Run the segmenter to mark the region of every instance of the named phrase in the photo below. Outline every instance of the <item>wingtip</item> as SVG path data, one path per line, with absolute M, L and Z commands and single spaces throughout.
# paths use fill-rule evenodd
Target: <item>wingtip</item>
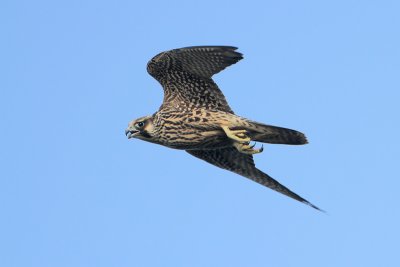
M 236 54 L 238 54 L 242 57 L 242 53 L 235 51 L 239 48 L 235 46 L 219 45 L 201 45 L 199 46 L 189 46 L 176 49 L 172 49 L 175 50 L 179 50 L 198 49 L 207 49 L 224 51 L 229 52 Z
M 307 201 L 303 201 L 303 203 L 319 211 L 323 213 L 326 213 L 326 211 L 322 209 L 321 209 L 318 207 Z

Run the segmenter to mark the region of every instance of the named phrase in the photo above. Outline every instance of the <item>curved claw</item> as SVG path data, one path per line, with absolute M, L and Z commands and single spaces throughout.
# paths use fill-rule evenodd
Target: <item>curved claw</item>
M 256 146 L 257 142 L 253 142 L 255 143 L 249 147 L 252 149 Z
M 241 143 L 235 142 L 234 145 L 238 151 L 242 153 L 251 155 L 255 154 L 260 153 L 263 151 L 263 144 L 260 149 L 253 149 L 255 145 L 255 144 L 251 146 L 247 144 L 248 145 Z
M 264 148 L 263 147 L 263 143 L 261 147 L 259 150 L 260 153 L 263 152 Z

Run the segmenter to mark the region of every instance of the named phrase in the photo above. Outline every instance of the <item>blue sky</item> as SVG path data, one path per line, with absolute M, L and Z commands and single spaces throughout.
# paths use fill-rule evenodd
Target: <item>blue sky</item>
M 400 22 L 398 1 L 198 1 L 5 1 L 0 3 L 1 56 L 0 65 L 1 160 L 0 177 L 0 266 L 58 266 L 175 266 L 399 266 L 399 156 Z M 162 88 L 146 73 L 146 63 L 154 55 L 165 50 L 194 45 L 235 45 L 244 55 L 245 59 L 214 77 L 236 113 L 261 122 L 296 129 L 307 134 L 310 144 L 303 146 L 266 145 L 264 152 L 255 157 L 257 166 L 328 213 L 323 214 L 239 176 L 209 165 L 182 152 L 136 140 L 127 140 L 123 132 L 129 121 L 157 110 L 162 100 Z

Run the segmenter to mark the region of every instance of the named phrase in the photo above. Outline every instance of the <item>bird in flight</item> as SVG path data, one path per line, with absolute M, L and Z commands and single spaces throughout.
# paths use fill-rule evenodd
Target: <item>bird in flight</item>
M 234 114 L 221 91 L 212 79 L 213 75 L 244 58 L 238 51 L 236 47 L 226 46 L 195 46 L 165 51 L 152 58 L 147 65 L 147 72 L 162 85 L 164 92 L 163 102 L 159 110 L 152 115 L 142 117 L 130 122 L 125 132 L 128 138 L 135 138 L 176 149 L 181 149 L 194 156 L 216 166 L 233 172 L 250 179 L 258 183 L 319 210 L 319 208 L 281 184 L 267 174 L 256 168 L 252 155 L 262 152 L 264 147 L 256 148 L 250 141 L 274 144 L 302 145 L 307 143 L 307 139 L 303 133 L 290 129 L 263 124 Z

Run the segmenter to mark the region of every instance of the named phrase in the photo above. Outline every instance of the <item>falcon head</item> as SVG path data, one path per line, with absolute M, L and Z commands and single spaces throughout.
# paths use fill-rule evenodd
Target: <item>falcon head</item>
M 152 137 L 152 133 L 154 128 L 153 121 L 153 117 L 151 116 L 146 116 L 137 119 L 130 122 L 127 129 L 126 128 L 125 133 L 128 138 L 128 139 L 133 138 L 141 139 L 147 141 L 149 141 Z

